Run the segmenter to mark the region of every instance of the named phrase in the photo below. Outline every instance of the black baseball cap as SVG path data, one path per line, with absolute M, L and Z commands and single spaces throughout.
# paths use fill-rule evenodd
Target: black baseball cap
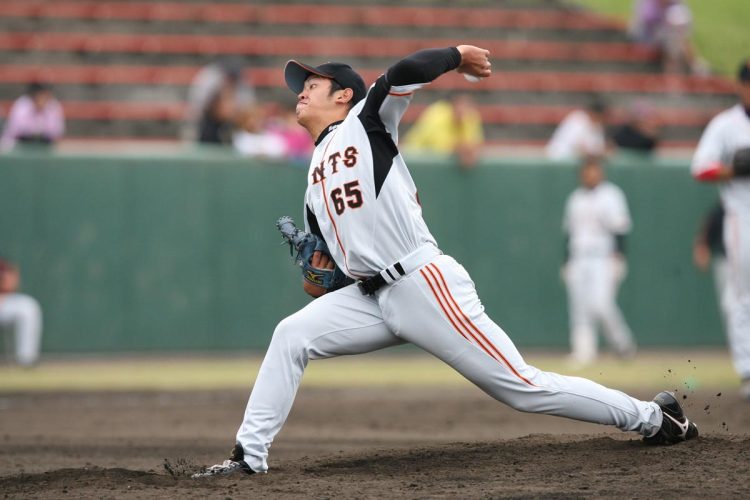
M 750 59 L 746 59 L 741 65 L 738 72 L 738 80 L 741 82 L 750 82 Z
M 305 80 L 311 75 L 316 75 L 334 80 L 343 88 L 351 88 L 353 92 L 352 104 L 356 104 L 366 96 L 366 89 L 365 84 L 361 76 L 348 65 L 343 63 L 329 62 L 313 67 L 294 60 L 289 60 L 286 65 L 284 72 L 287 85 L 295 94 L 299 94 L 303 90 Z

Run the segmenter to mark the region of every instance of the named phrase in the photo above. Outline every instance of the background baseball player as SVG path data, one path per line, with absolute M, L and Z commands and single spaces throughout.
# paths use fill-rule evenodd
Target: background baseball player
M 23 366 L 31 366 L 38 360 L 40 348 L 42 321 L 41 309 L 37 301 L 33 297 L 17 292 L 20 282 L 20 271 L 16 265 L 0 257 L 0 329 L 4 334 L 7 330 L 14 335 L 16 361 Z
M 318 298 L 278 324 L 252 390 L 231 458 L 196 475 L 200 477 L 241 472 L 266 472 L 268 449 L 287 418 L 308 360 L 369 352 L 408 341 L 444 361 L 491 396 L 521 411 L 551 414 L 615 426 L 623 430 L 637 431 L 653 444 L 678 442 L 698 436 L 696 426 L 687 420 L 674 396 L 661 392 L 653 402 L 643 402 L 585 379 L 545 372 L 526 364 L 507 334 L 486 315 L 469 275 L 459 263 L 439 250 L 422 217 L 416 188 L 398 148 L 398 125 L 415 91 L 452 69 L 479 77 L 490 77 L 489 51 L 471 45 L 419 51 L 394 64 L 367 90 L 361 77 L 346 64 L 328 63 L 315 67 L 290 60 L 285 69 L 286 84 L 298 95 L 297 118 L 317 143 L 308 173 L 308 186 L 305 197 L 306 229 L 326 241 L 332 260 L 318 252 L 312 264 L 319 268 L 336 266 L 357 283 L 327 293 L 324 288 L 305 280 L 305 291 Z
M 727 292 L 729 296 L 728 338 L 735 368 L 743 381 L 741 394 L 750 401 L 750 59 L 741 64 L 738 74 L 738 85 L 739 103 L 714 117 L 705 130 L 700 140 L 692 161 L 692 172 L 695 178 L 701 181 L 721 181 L 720 192 L 725 211 L 724 226 L 724 242 L 730 269 Z
M 574 110 L 567 114 L 557 127 L 545 148 L 547 159 L 559 161 L 578 161 L 585 157 L 605 154 L 607 146 L 606 130 L 604 124 L 607 111 L 606 105 L 602 99 L 596 97 L 584 108 Z
M 729 319 L 732 296 L 728 291 L 728 283 L 730 271 L 726 256 L 726 251 L 724 243 L 723 227 L 725 215 L 724 209 L 720 200 L 706 212 L 693 242 L 693 261 L 697 268 L 705 272 L 711 267 L 714 279 L 714 284 L 724 326 L 726 329 Z
M 578 366 L 589 364 L 597 357 L 598 347 L 597 329 L 600 324 L 604 335 L 616 354 L 626 358 L 635 355 L 636 346 L 629 328 L 616 302 L 617 291 L 626 271 L 624 236 L 631 230 L 631 221 L 625 196 L 621 189 L 605 179 L 605 175 L 600 157 L 589 157 L 585 159 L 579 171 L 580 185 L 567 199 L 564 212 L 563 227 L 566 234 L 566 262 L 563 268 L 563 275 L 568 291 L 570 328 L 571 362 Z

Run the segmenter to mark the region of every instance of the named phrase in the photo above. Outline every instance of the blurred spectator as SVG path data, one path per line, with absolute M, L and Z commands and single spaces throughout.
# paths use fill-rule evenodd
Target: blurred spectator
M 0 329 L 3 333 L 10 331 L 14 334 L 16 361 L 23 366 L 31 366 L 38 360 L 40 348 L 42 321 L 41 310 L 37 301 L 32 297 L 17 292 L 20 282 L 20 271 L 16 265 L 0 257 Z
M 286 145 L 283 139 L 278 135 L 265 129 L 265 120 L 264 111 L 258 107 L 249 107 L 241 112 L 237 123 L 238 127 L 233 135 L 232 142 L 236 151 L 243 155 L 250 156 L 257 156 L 269 158 L 282 158 L 286 156 Z
M 725 211 L 721 202 L 717 202 L 705 215 L 699 230 L 695 238 L 693 246 L 693 259 L 695 266 L 703 272 L 712 267 L 714 278 L 714 282 L 723 320 L 726 325 L 730 308 L 731 295 L 728 291 L 727 285 L 729 276 L 729 270 L 724 243 L 723 228 Z
M 607 146 L 604 123 L 606 112 L 606 106 L 602 100 L 597 97 L 593 99 L 587 108 L 575 110 L 569 113 L 557 127 L 546 147 L 546 154 L 549 159 L 560 161 L 578 161 L 588 156 L 604 156 Z
M 620 126 L 613 135 L 613 140 L 616 146 L 625 150 L 643 153 L 652 153 L 658 145 L 661 129 L 660 119 L 657 113 L 651 106 L 644 102 L 640 101 L 634 104 L 628 111 L 628 117 L 627 122 Z
M 598 355 L 597 328 L 601 323 L 603 333 L 617 356 L 630 359 L 635 353 L 636 345 L 631 332 L 616 302 L 617 291 L 626 274 L 625 237 L 632 227 L 626 199 L 621 189 L 607 180 L 600 158 L 588 156 L 582 163 L 579 172 L 580 186 L 570 194 L 566 202 L 563 220 L 563 227 L 566 234 L 566 257 L 561 274 L 567 286 L 570 324 L 571 362 L 576 366 L 584 366 L 594 361 Z
M 230 144 L 232 139 L 232 129 L 241 109 L 255 103 L 254 89 L 244 80 L 241 62 L 235 59 L 229 59 L 207 65 L 194 77 L 189 91 L 183 135 L 183 140 L 222 144 Z
M 455 156 L 462 168 L 468 169 L 475 166 L 479 158 L 484 141 L 484 135 L 480 114 L 469 94 L 457 94 L 450 100 L 439 100 L 425 109 L 407 133 L 403 142 L 405 148 Z
M 668 72 L 687 71 L 699 74 L 706 74 L 708 70 L 707 64 L 697 56 L 691 41 L 692 31 L 692 14 L 688 6 L 680 0 L 639 0 L 636 4 L 631 25 L 631 34 L 636 41 L 650 45 L 658 49 L 661 57 L 663 69 Z
M 269 118 L 267 126 L 268 131 L 280 137 L 284 144 L 286 158 L 295 164 L 306 167 L 308 166 L 313 149 L 313 143 L 308 132 L 301 126 L 297 122 L 295 107 L 282 107 L 276 110 L 275 114 Z
M 3 134 L 0 140 L 0 148 L 4 151 L 11 149 L 18 143 L 42 145 L 51 146 L 62 137 L 65 127 L 63 109 L 47 84 L 36 82 L 29 84 L 26 93 L 15 101 L 10 110 Z

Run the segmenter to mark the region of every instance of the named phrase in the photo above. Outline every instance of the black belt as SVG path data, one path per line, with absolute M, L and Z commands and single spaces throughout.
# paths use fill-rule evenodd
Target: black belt
M 381 288 L 388 283 L 381 273 L 387 273 L 391 280 L 391 282 L 395 281 L 407 274 L 406 273 L 399 261 L 391 267 L 398 273 L 398 276 L 394 276 L 390 269 L 386 269 L 371 277 L 358 282 L 358 286 L 361 292 L 365 295 L 372 295 Z

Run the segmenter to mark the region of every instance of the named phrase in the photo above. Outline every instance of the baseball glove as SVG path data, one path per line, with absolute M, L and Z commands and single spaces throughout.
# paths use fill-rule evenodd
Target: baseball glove
M 351 284 L 355 281 L 348 277 L 336 266 L 332 269 L 320 269 L 312 266 L 311 262 L 314 252 L 319 251 L 330 257 L 330 253 L 324 240 L 314 234 L 305 232 L 297 228 L 292 218 L 284 215 L 277 220 L 276 225 L 290 248 L 290 252 L 294 257 L 295 264 L 299 265 L 302 269 L 303 279 L 312 284 L 324 288 L 327 293 Z

